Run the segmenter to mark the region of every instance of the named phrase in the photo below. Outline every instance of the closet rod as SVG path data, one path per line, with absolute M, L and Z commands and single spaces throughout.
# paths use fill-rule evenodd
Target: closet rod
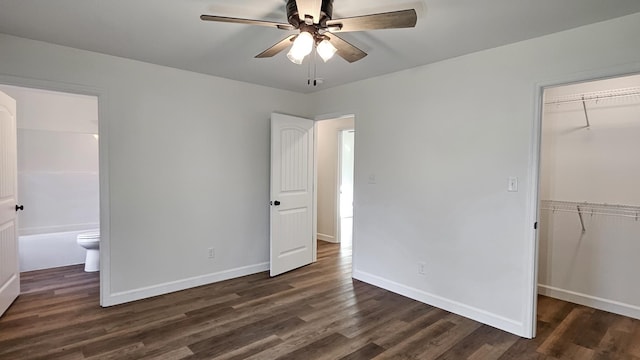
M 587 110 L 586 105 L 586 101 L 584 96 L 582 96 L 582 104 L 585 117 L 586 121 L 586 127 L 589 128 L 590 126 L 590 124 Z
M 545 102 L 546 105 L 555 104 L 569 103 L 589 101 L 604 99 L 609 99 L 625 97 L 640 96 L 640 88 L 628 88 L 626 89 L 622 89 L 609 91 L 595 92 L 580 94 L 576 94 L 564 96 L 546 101 Z
M 579 218 L 581 225 L 582 231 L 583 233 L 586 232 L 585 225 L 584 227 L 584 222 L 582 216 L 582 212 L 579 206 L 577 206 L 577 210 Z

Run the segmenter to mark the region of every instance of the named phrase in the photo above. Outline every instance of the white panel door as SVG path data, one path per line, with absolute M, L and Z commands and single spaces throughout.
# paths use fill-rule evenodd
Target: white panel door
M 270 275 L 274 276 L 311 263 L 313 259 L 313 224 L 314 138 L 313 134 L 314 124 L 312 120 L 300 118 L 279 114 L 272 114 L 271 121 L 271 192 L 270 231 Z
M 16 136 L 16 104 L 14 100 L 4 93 L 0 91 L 0 316 L 6 311 L 19 294 L 20 286 L 16 224 L 17 198 L 17 157 Z

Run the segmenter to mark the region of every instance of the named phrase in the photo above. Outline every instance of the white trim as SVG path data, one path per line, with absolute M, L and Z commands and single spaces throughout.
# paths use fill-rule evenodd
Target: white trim
M 104 299 L 102 306 L 111 306 L 138 300 L 174 292 L 227 280 L 262 272 L 269 270 L 269 263 L 265 262 L 258 264 L 235 268 L 218 272 L 164 283 L 110 294 L 110 296 Z
M 314 119 L 315 121 L 334 120 L 342 119 L 347 118 L 351 118 L 351 117 L 355 118 L 355 114 L 351 113 L 328 113 L 330 114 L 325 114 L 316 116 Z
M 353 275 L 354 278 L 387 290 L 410 298 L 445 310 L 500 329 L 517 335 L 522 337 L 526 330 L 523 323 L 480 309 L 449 299 L 439 296 L 411 287 L 371 274 L 358 270 L 354 270 Z
M 341 224 L 341 196 L 342 174 L 342 169 L 343 165 L 342 163 L 343 141 L 343 129 L 336 129 L 337 143 L 338 147 L 337 152 L 337 157 L 336 162 L 337 166 L 336 173 L 336 177 L 334 185 L 335 191 L 335 198 L 334 221 L 334 231 L 335 237 L 334 242 L 338 243 L 342 243 Z
M 640 319 L 640 307 L 633 305 L 609 299 L 602 298 L 559 288 L 541 284 L 538 284 L 538 293 L 543 295 L 578 304 L 618 314 L 637 319 Z
M 531 227 L 531 222 L 539 220 L 539 211 L 538 207 L 539 199 L 539 177 L 542 118 L 543 92 L 545 88 L 603 79 L 632 75 L 640 73 L 640 62 L 634 62 L 611 67 L 574 73 L 559 79 L 547 79 L 534 84 L 534 116 L 532 126 L 532 133 L 529 157 L 529 180 L 527 216 L 526 230 L 528 242 L 524 260 L 525 268 L 530 270 L 525 273 L 525 281 L 529 290 L 525 292 L 524 311 L 525 317 L 523 321 L 527 330 L 524 336 L 531 338 L 536 335 L 537 302 L 538 286 L 537 282 L 538 268 L 538 232 Z
M 111 290 L 110 285 L 110 224 L 109 179 L 109 159 L 108 142 L 109 144 L 108 123 L 109 115 L 107 111 L 107 90 L 100 88 L 81 84 L 67 83 L 59 81 L 44 80 L 0 74 L 0 84 L 31 88 L 93 96 L 97 97 L 98 103 L 99 167 L 100 217 L 101 242 L 100 247 L 100 305 L 105 307 Z
M 313 223 L 312 228 L 312 234 L 316 234 L 312 240 L 312 261 L 313 263 L 317 262 L 317 243 L 318 235 L 317 231 L 318 205 L 318 152 L 318 123 L 314 118 L 313 135 L 313 200 L 313 204 L 312 209 L 313 213 L 312 218 Z
M 334 243 L 338 243 L 339 241 L 333 236 L 321 233 L 317 233 L 317 239 L 323 241 Z
M 101 235 L 100 244 L 100 306 L 107 306 L 108 300 L 112 293 L 110 279 L 111 275 L 110 262 L 110 195 L 109 169 L 110 167 L 109 154 L 109 132 L 107 106 L 108 100 L 106 92 L 102 92 L 98 97 L 98 103 L 99 119 L 98 124 L 99 128 L 98 132 L 99 158 L 99 173 L 100 217 L 100 233 Z
M 334 231 L 335 235 L 335 243 L 341 243 L 343 238 L 342 229 L 342 216 L 340 211 L 341 207 L 342 172 L 343 164 L 343 149 L 344 133 L 347 131 L 355 131 L 355 116 L 345 116 L 335 120 L 352 118 L 353 126 L 341 127 L 337 128 L 336 131 L 338 139 L 337 164 L 337 169 L 336 173 L 337 177 L 335 185 L 335 190 L 336 198 L 335 202 L 336 206 L 334 211 L 335 219 L 334 223 L 335 227 Z M 354 183 L 353 186 L 351 190 L 353 195 Z M 355 165 L 355 155 L 354 157 L 354 167 Z M 353 207 L 353 201 L 351 206 Z M 353 209 L 352 210 L 352 216 L 353 214 Z
M 531 185 L 527 190 L 527 206 L 524 239 L 526 239 L 524 264 L 525 272 L 525 284 L 535 284 L 532 286 L 527 286 L 524 292 L 524 311 L 523 322 L 525 331 L 522 336 L 532 339 L 536 336 L 537 300 L 537 292 L 535 286 L 537 282 L 538 268 L 538 231 L 533 227 L 539 217 L 538 200 L 539 180 L 541 125 L 541 118 L 543 102 L 543 87 L 537 83 L 534 88 L 533 99 L 534 106 L 533 111 L 534 116 L 531 128 L 531 140 L 529 156 L 528 171 L 529 180 Z

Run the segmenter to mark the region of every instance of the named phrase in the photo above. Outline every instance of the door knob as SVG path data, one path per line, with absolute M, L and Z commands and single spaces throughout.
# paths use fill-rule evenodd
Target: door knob
M 276 202 L 275 200 L 273 204 L 276 206 L 279 206 L 281 204 L 280 201 L 276 200 Z
M 16 205 L 15 208 L 16 213 L 17 211 L 24 210 L 24 206 L 22 205 Z

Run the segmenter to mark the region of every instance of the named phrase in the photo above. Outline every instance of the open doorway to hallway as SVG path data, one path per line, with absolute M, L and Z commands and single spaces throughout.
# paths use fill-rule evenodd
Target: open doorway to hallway
M 338 219 L 339 223 L 338 236 L 342 248 L 351 248 L 353 231 L 353 207 L 354 173 L 354 150 L 355 131 L 352 129 L 341 131 L 339 148 L 340 152 L 339 199 L 339 210 Z
M 347 116 L 339 118 L 319 121 L 317 127 L 317 239 L 326 242 L 340 244 L 341 252 L 347 252 L 351 255 L 353 227 L 354 150 L 355 140 L 355 120 L 353 116 Z

